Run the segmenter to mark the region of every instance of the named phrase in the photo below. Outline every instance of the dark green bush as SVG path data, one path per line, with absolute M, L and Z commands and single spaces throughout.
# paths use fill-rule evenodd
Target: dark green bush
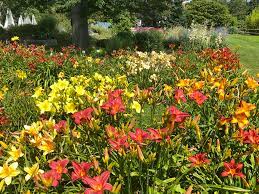
M 138 48 L 138 50 L 143 51 L 150 51 L 148 52 L 155 51 L 159 51 L 164 50 L 163 44 L 164 40 L 164 36 L 162 32 L 153 30 L 149 30 L 151 31 L 140 32 L 136 33 L 135 36 L 135 41 Z
M 58 22 L 56 18 L 55 17 L 50 15 L 45 15 L 47 16 L 43 16 L 39 22 L 38 24 L 39 28 L 40 29 L 42 33 L 46 33 L 50 34 L 56 31 L 57 30 L 57 26 Z
M 8 28 L 7 34 L 7 38 L 9 39 L 14 36 L 18 36 L 22 38 L 23 39 L 28 39 L 39 38 L 43 35 L 40 30 L 38 26 L 37 25 L 25 24 L 27 25 L 19 26 L 14 26 L 9 29 Z
M 135 44 L 134 37 L 135 36 L 125 36 L 122 34 L 120 34 L 104 42 L 106 50 L 108 51 L 106 52 L 111 52 L 115 50 L 124 49 L 133 49 Z

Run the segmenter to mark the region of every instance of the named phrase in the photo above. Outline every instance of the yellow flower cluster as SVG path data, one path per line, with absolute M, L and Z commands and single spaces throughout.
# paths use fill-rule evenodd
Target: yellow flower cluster
M 124 89 L 124 95 L 128 97 L 132 97 L 135 95 L 127 90 L 129 84 L 128 84 L 126 76 L 117 76 L 113 78 L 96 73 L 91 78 L 80 75 L 82 76 L 71 77 L 69 80 L 65 79 L 59 79 L 57 82 L 50 86 L 51 90 L 48 95 L 44 93 L 44 89 L 40 87 L 35 89 L 35 92 L 33 96 L 36 100 L 36 104 L 42 114 L 47 112 L 55 114 L 56 113 L 74 113 L 78 111 L 84 106 L 91 106 L 95 105 L 99 106 L 103 104 L 107 97 L 107 93 L 117 88 Z
M 16 70 L 16 75 L 19 79 L 23 79 L 22 80 L 27 78 L 27 75 L 25 71 L 20 70 Z

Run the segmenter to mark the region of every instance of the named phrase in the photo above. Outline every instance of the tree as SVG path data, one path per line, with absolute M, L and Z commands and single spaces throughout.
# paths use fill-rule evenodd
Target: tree
M 246 20 L 247 26 L 249 29 L 259 29 L 259 7 L 258 7 L 256 8 L 252 11 L 252 12 L 247 18 Z
M 186 5 L 187 11 L 187 16 L 189 24 L 189 25 L 193 22 L 201 24 L 207 23 L 208 25 L 219 26 L 227 26 L 232 25 L 234 20 L 232 16 L 230 14 L 227 7 L 220 3 L 215 1 L 203 0 L 193 0 L 192 2 Z
M 229 10 L 231 14 L 239 20 L 244 20 L 246 17 L 247 16 L 249 7 L 248 6 L 246 2 L 246 0 L 230 0 L 228 3 Z

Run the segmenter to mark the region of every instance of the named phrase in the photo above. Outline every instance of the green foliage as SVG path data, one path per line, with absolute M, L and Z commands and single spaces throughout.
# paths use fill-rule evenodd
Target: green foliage
M 131 28 L 134 27 L 136 20 L 137 19 L 133 16 L 127 11 L 125 12 L 124 12 L 120 14 L 114 19 L 113 20 L 114 24 L 113 22 L 113 27 L 112 27 L 115 32 L 121 32 L 130 31 Z
M 232 14 L 235 18 L 236 16 L 238 20 L 244 20 L 248 12 L 249 7 L 248 6 L 246 0 L 232 0 L 228 2 L 228 7 L 231 15 Z
M 189 25 L 193 22 L 201 24 L 207 23 L 208 25 L 217 26 L 229 26 L 233 25 L 233 17 L 230 15 L 227 7 L 220 3 L 215 1 L 203 0 L 193 0 L 192 2 L 186 5 L 187 9 L 187 16 Z
M 113 51 L 121 49 L 133 49 L 135 44 L 135 39 L 134 34 L 133 34 L 130 32 L 120 32 L 114 37 L 105 42 L 105 48 L 107 52 L 111 53 Z
M 138 50 L 143 51 L 160 51 L 164 49 L 163 46 L 163 44 L 164 36 L 162 32 L 155 30 L 149 30 L 151 31 L 137 32 L 135 35 L 136 43 L 136 47 L 137 45 Z
M 41 31 L 41 32 L 45 33 L 49 33 L 53 32 L 57 30 L 57 26 L 58 22 L 55 16 L 51 15 L 44 15 L 46 16 L 42 16 L 41 20 L 38 23 L 39 28 Z
M 34 39 L 40 38 L 44 35 L 43 34 L 40 29 L 39 26 L 35 25 L 27 24 L 26 25 L 18 26 L 14 26 L 7 30 L 5 38 L 8 39 L 9 39 L 14 36 L 18 36 L 23 38 L 24 39 L 29 39 L 36 38 Z
M 259 27 L 259 7 L 257 8 L 255 8 L 252 12 L 246 19 L 247 27 L 250 29 L 258 29 Z

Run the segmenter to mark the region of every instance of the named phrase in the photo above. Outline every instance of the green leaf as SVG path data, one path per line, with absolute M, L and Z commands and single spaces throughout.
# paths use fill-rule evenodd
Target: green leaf
M 139 172 L 131 172 L 130 175 L 131 177 L 138 176 L 139 176 Z
M 251 192 L 251 190 L 245 189 L 238 187 L 231 186 L 221 185 L 215 185 L 207 184 L 209 185 L 204 185 L 205 188 L 206 186 L 211 188 L 215 188 L 225 190 L 231 191 L 242 192 Z

